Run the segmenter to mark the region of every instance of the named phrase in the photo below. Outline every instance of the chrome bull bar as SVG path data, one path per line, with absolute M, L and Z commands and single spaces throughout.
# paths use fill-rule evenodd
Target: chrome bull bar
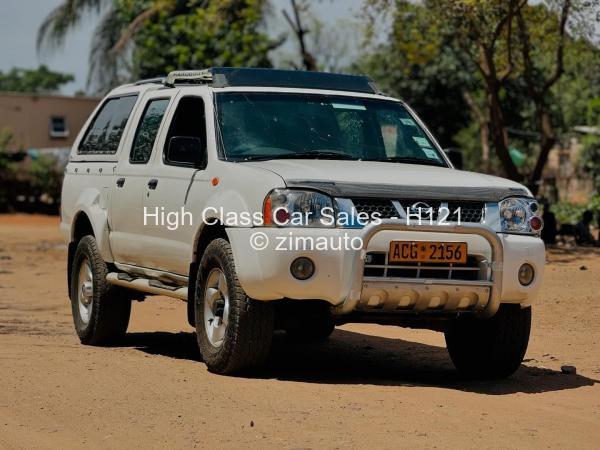
M 379 223 L 366 225 L 361 234 L 362 248 L 356 255 L 352 268 L 352 284 L 349 294 L 343 303 L 333 308 L 332 313 L 337 314 L 347 314 L 353 312 L 357 307 L 361 298 L 364 281 L 363 277 L 368 245 L 374 236 L 381 231 L 406 231 L 440 233 L 447 233 L 463 235 L 477 235 L 483 237 L 491 247 L 491 260 L 489 266 L 491 270 L 490 281 L 468 281 L 429 279 L 392 278 L 383 278 L 379 281 L 369 277 L 369 285 L 378 285 L 383 289 L 390 289 L 393 285 L 416 284 L 432 286 L 439 285 L 463 285 L 475 288 L 489 288 L 489 299 L 477 313 L 482 317 L 489 317 L 494 315 L 499 308 L 502 282 L 503 245 L 497 233 L 486 225 L 472 223 L 441 225 L 422 224 L 390 219 L 383 219 Z

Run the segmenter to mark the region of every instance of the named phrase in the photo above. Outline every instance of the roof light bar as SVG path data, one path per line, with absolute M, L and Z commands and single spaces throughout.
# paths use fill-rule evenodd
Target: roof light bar
M 214 88 L 263 86 L 268 87 L 282 87 L 312 89 L 320 89 L 359 92 L 373 94 L 383 94 L 375 84 L 366 76 L 275 69 L 247 68 L 216 67 L 197 70 L 179 70 L 170 72 L 165 79 L 142 80 L 136 84 L 162 82 L 167 87 L 173 87 L 177 84 L 208 84 Z
M 173 87 L 177 81 L 187 81 L 212 82 L 212 74 L 210 69 L 204 69 L 202 70 L 189 70 L 173 71 L 169 73 L 164 83 L 166 86 Z

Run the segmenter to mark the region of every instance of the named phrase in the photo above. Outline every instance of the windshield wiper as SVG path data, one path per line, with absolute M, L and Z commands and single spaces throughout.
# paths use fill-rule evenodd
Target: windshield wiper
M 398 162 L 410 164 L 418 164 L 434 166 L 441 167 L 448 167 L 442 161 L 430 159 L 410 157 L 386 157 L 388 158 L 368 159 L 368 161 L 389 162 Z
M 358 160 L 354 157 L 343 153 L 328 151 L 309 151 L 305 152 L 289 153 L 274 155 L 251 155 L 241 159 L 238 161 L 259 161 L 279 159 L 328 159 L 332 160 L 336 159 L 343 160 Z

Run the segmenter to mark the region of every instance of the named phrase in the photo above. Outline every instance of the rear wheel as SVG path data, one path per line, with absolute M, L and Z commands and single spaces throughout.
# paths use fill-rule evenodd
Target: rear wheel
M 229 374 L 260 366 L 265 362 L 269 354 L 272 340 L 274 317 L 272 303 L 253 300 L 248 297 L 240 284 L 236 273 L 230 243 L 219 237 L 210 243 L 203 254 L 197 276 L 195 294 L 195 319 L 198 344 L 203 360 L 211 371 L 223 374 Z
M 82 343 L 92 345 L 103 345 L 113 343 L 122 337 L 126 332 L 130 316 L 131 306 L 131 301 L 121 289 L 109 285 L 106 280 L 107 267 L 99 252 L 95 238 L 89 235 L 83 237 L 79 242 L 75 254 L 72 267 L 71 284 L 71 295 L 72 313 L 76 331 Z
M 458 370 L 468 376 L 480 378 L 502 378 L 507 377 L 516 371 L 520 365 L 527 349 L 531 325 L 531 308 L 522 308 L 518 305 L 501 305 L 496 315 L 488 319 L 477 319 L 467 318 L 455 320 L 445 332 L 446 343 L 451 359 Z

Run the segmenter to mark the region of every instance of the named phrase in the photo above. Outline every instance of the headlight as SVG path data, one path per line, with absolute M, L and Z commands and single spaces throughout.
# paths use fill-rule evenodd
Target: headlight
M 275 189 L 268 194 L 264 202 L 263 213 L 264 223 L 266 226 L 297 227 L 335 227 L 335 214 L 331 197 L 317 192 L 311 191 L 280 189 Z
M 543 227 L 543 220 L 537 215 L 539 207 L 536 201 L 532 199 L 522 198 L 508 198 L 501 201 L 499 205 L 501 224 L 501 231 L 509 233 L 532 234 L 536 234 L 540 232 Z

